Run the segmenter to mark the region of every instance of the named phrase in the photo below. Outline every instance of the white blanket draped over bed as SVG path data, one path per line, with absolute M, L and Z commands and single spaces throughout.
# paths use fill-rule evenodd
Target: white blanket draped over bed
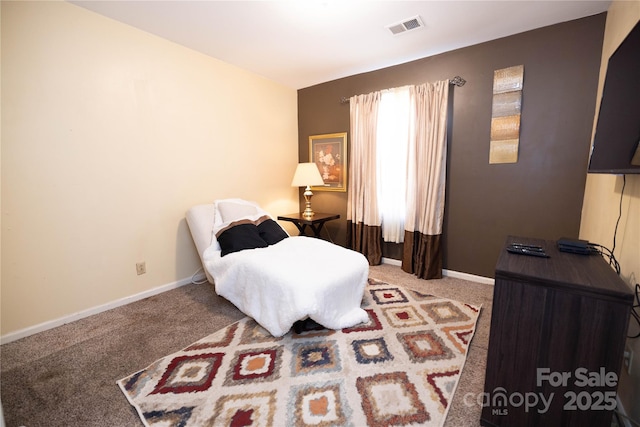
M 286 334 L 296 321 L 308 317 L 330 329 L 350 327 L 368 320 L 368 315 L 360 306 L 368 275 L 368 263 L 364 255 L 320 239 L 295 235 L 265 248 L 249 249 L 222 256 L 216 244 L 211 246 L 203 253 L 203 264 L 214 280 L 216 293 L 227 299 L 276 337 Z

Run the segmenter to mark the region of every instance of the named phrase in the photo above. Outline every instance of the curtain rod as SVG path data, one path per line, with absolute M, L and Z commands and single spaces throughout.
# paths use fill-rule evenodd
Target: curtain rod
M 456 76 L 448 80 L 450 85 L 454 85 L 458 87 L 461 87 L 465 85 L 466 81 L 466 80 L 459 76 Z M 340 100 L 340 104 L 349 103 L 349 98 L 347 97 L 341 97 Z

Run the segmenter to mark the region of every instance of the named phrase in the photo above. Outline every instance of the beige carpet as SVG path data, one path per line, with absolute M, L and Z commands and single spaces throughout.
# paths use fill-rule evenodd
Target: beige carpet
M 63 427 L 142 426 L 137 413 L 127 402 L 114 382 L 145 366 L 243 318 L 243 314 L 225 300 L 216 296 L 210 285 L 188 285 L 183 287 L 2 346 L 0 350 L 0 374 L 2 403 L 7 427 Z M 449 278 L 435 281 L 425 281 L 403 272 L 399 267 L 384 265 L 372 267 L 369 276 L 422 292 L 429 293 L 482 307 L 475 334 L 470 346 L 466 363 L 444 426 L 479 426 L 480 407 L 464 405 L 463 398 L 466 393 L 479 394 L 483 389 L 493 286 Z

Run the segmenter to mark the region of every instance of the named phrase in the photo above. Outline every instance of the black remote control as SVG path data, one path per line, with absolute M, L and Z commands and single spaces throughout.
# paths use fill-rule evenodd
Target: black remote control
M 513 243 L 509 246 L 519 248 L 526 248 L 530 249 L 543 250 L 543 249 L 541 246 L 537 245 L 532 245 L 520 243 Z
M 514 246 L 510 246 L 506 248 L 508 252 L 516 254 L 527 255 L 546 258 L 550 258 L 543 250 L 535 248 L 531 248 Z

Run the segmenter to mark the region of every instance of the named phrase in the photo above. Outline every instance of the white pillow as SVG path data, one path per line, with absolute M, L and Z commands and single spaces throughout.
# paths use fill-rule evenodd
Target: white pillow
M 258 211 L 257 207 L 253 204 L 241 203 L 234 201 L 221 201 L 217 203 L 217 209 L 220 213 L 222 222 L 226 223 L 236 221 L 243 218 L 254 216 Z
M 241 199 L 223 199 L 214 201 L 214 218 L 213 231 L 214 239 L 217 231 L 231 223 L 243 219 L 247 219 L 254 220 L 263 215 L 268 215 L 268 213 L 262 210 L 257 203 L 248 201 Z

